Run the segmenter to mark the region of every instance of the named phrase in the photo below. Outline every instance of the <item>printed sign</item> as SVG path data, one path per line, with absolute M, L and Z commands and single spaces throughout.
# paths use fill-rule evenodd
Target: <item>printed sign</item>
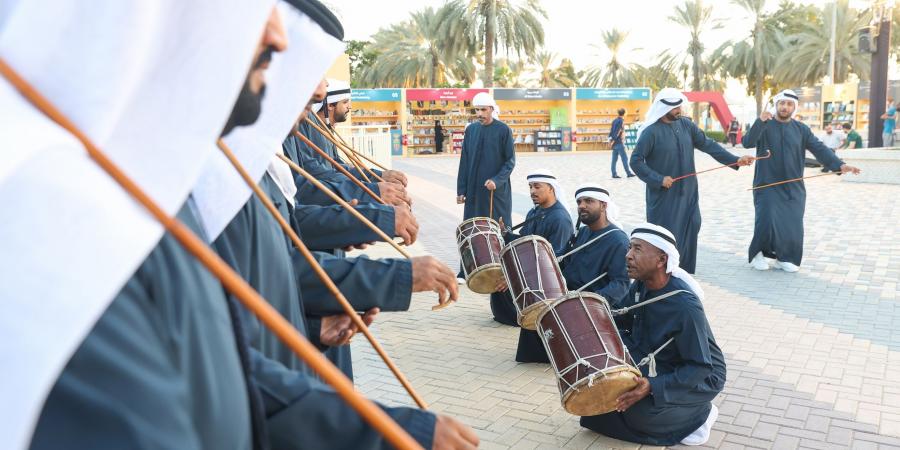
M 351 89 L 351 100 L 354 102 L 388 102 L 392 101 L 397 102 L 401 101 L 401 89 Z
M 576 98 L 580 100 L 650 100 L 650 88 L 578 88 L 576 94 Z
M 446 89 L 406 89 L 407 101 L 436 101 L 441 100 L 464 101 L 471 100 L 477 94 L 483 92 L 489 92 L 489 89 L 465 89 L 450 88 Z
M 567 100 L 571 99 L 571 89 L 515 89 L 499 88 L 494 90 L 494 98 L 497 100 Z

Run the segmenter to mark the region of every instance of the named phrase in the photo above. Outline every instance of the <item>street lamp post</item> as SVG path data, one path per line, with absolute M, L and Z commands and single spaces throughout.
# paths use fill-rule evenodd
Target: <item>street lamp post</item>
M 889 58 L 893 0 L 883 1 L 875 1 L 873 8 L 873 21 L 877 33 L 876 44 L 876 52 L 872 55 L 870 76 L 871 80 L 868 131 L 868 137 L 869 147 L 881 147 L 883 143 L 882 138 L 883 122 L 881 118 L 886 109 L 886 99 L 888 84 L 888 66 Z

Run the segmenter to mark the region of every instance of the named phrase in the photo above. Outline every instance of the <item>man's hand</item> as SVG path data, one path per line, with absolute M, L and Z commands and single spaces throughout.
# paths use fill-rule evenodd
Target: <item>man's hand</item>
M 674 182 L 673 178 L 669 176 L 665 176 L 662 181 L 661 186 L 662 187 L 666 189 L 668 189 L 672 186 Z
M 485 188 L 490 191 L 492 191 L 496 190 L 496 185 L 493 180 L 489 179 L 484 183 Z
M 746 155 L 740 157 L 737 162 L 738 167 L 739 166 L 749 166 L 753 164 L 754 159 L 752 156 Z
M 382 172 L 381 178 L 388 182 L 399 184 L 405 187 L 409 184 L 406 176 L 403 172 L 395 170 L 386 170 Z
M 348 252 L 355 250 L 362 250 L 367 249 L 369 245 L 373 245 L 375 243 L 373 242 L 363 242 L 365 243 L 360 243 L 349 245 L 345 247 L 342 248 L 343 251 Z
M 458 195 L 456 199 L 457 204 L 461 204 L 465 203 L 466 197 L 465 195 Z
M 637 383 L 637 386 L 633 389 L 621 395 L 617 399 L 616 411 L 623 412 L 642 399 L 650 394 L 650 383 L 646 378 L 635 376 L 634 379 Z
M 500 277 L 502 278 L 499 278 L 496 285 L 495 286 L 495 292 L 504 292 L 508 290 L 508 285 L 505 279 L 505 277 Z
M 842 174 L 851 173 L 855 174 L 859 174 L 861 172 L 860 169 L 856 168 L 856 167 L 845 164 L 843 164 L 840 168 L 841 175 Z
M 340 314 L 322 317 L 321 322 L 320 337 L 320 341 L 323 345 L 332 346 L 339 346 L 349 344 L 353 336 L 359 330 L 347 314 Z M 367 327 L 373 322 L 375 317 L 380 311 L 378 307 L 368 310 L 362 317 L 363 321 Z
M 478 437 L 472 429 L 451 417 L 438 414 L 436 420 L 432 448 L 435 450 L 464 450 L 477 449 L 480 441 Z
M 380 192 L 380 196 L 387 204 L 395 206 L 405 206 L 403 205 L 411 206 L 411 200 L 404 187 L 398 184 L 389 182 L 379 182 L 378 187 Z
M 448 267 L 432 256 L 420 256 L 411 258 L 412 266 L 413 292 L 436 291 L 439 295 L 439 304 L 443 305 L 449 301 L 456 301 L 458 298 L 458 286 L 455 273 Z
M 763 122 L 765 122 L 771 119 L 772 118 L 772 114 L 768 111 L 764 111 L 760 114 L 759 119 Z
M 402 238 L 405 245 L 412 245 L 416 240 L 419 227 L 416 219 L 409 208 L 406 206 L 394 206 L 395 218 L 395 230 L 394 235 Z

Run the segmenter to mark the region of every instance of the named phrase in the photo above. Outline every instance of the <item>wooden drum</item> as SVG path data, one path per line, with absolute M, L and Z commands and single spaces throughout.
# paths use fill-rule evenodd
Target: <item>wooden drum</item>
M 548 241 L 540 236 L 530 235 L 515 240 L 506 246 L 500 254 L 500 259 L 505 277 L 518 314 L 517 321 L 523 329 L 536 330 L 536 320 L 551 302 L 567 292 L 565 280 L 559 267 L 552 247 Z
M 457 242 L 466 283 L 469 289 L 477 293 L 486 294 L 494 292 L 497 284 L 503 275 L 500 265 L 499 255 L 503 246 L 503 241 L 499 223 L 487 217 L 474 217 L 463 222 L 457 227 L 456 234 Z
M 553 302 L 537 320 L 537 329 L 546 349 L 551 363 L 556 373 L 563 407 L 572 414 L 582 416 L 592 416 L 614 411 L 618 396 L 636 387 L 635 376 L 641 376 L 617 330 L 607 301 L 599 295 L 583 292 L 572 292 Z

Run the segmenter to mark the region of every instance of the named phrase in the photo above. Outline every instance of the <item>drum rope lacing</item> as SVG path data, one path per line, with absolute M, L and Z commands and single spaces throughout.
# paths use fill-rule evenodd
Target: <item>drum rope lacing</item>
M 530 294 L 538 298 L 539 302 L 546 304 L 548 303 L 543 284 L 543 277 L 541 272 L 537 269 L 537 278 L 538 286 L 532 289 L 528 284 L 523 269 L 523 265 L 520 260 L 519 254 L 513 250 L 512 242 L 509 247 L 504 248 L 500 255 L 501 265 L 504 276 L 509 284 L 510 278 L 507 272 L 506 264 L 501 263 L 505 254 L 512 252 L 512 257 L 515 262 L 515 273 L 522 288 L 521 292 L 517 293 L 513 299 L 514 306 L 517 311 L 518 316 L 522 316 L 525 310 L 520 308 L 519 303 L 525 297 Z M 540 255 L 538 251 L 539 240 L 533 239 L 528 242 L 532 245 L 534 258 L 534 267 L 539 268 Z M 510 294 L 512 294 L 514 289 L 510 285 Z M 556 273 L 561 273 L 557 265 Z
M 592 387 L 595 380 L 598 376 L 602 378 L 606 376 L 605 370 L 609 368 L 609 361 L 617 362 L 620 365 L 625 365 L 629 363 L 625 360 L 617 357 L 610 352 L 605 341 L 601 341 L 604 351 L 603 353 L 579 357 L 576 361 L 563 369 L 559 369 L 556 364 L 555 358 L 549 358 L 552 366 L 557 374 L 559 380 L 563 381 L 570 388 L 574 388 L 574 385 L 565 380 L 564 375 L 580 365 L 595 371 L 588 376 L 588 387 Z M 569 335 L 568 331 L 565 327 L 561 327 L 561 333 L 573 355 L 578 355 L 578 351 Z M 588 360 L 600 356 L 607 356 L 607 366 L 603 368 L 599 368 L 594 365 Z M 553 337 L 552 330 L 544 330 L 539 320 L 537 326 L 539 331 L 542 335 Z M 563 321 L 554 308 L 549 308 L 548 312 L 552 314 L 558 324 L 562 325 Z M 590 323 L 597 335 L 602 335 L 592 316 L 589 315 Z M 583 297 L 579 294 L 579 301 L 585 311 L 588 309 Z M 607 304 L 602 304 L 607 311 L 611 315 Z
M 467 245 L 472 251 L 472 259 L 478 268 L 477 260 L 475 260 L 473 241 L 475 237 L 495 235 L 499 238 L 499 242 L 502 249 L 504 244 L 499 226 L 492 222 L 489 222 L 486 231 L 482 225 L 477 223 L 477 219 L 482 219 L 477 217 L 467 220 L 458 226 L 457 233 L 457 242 L 458 250 L 462 261 L 464 254 L 463 248 Z M 491 261 L 489 264 L 500 263 L 499 257 L 490 252 Z M 469 277 L 468 269 L 463 260 L 461 264 L 465 278 Z M 462 227 L 471 221 L 471 226 L 466 228 Z M 487 239 L 490 242 L 489 236 Z

